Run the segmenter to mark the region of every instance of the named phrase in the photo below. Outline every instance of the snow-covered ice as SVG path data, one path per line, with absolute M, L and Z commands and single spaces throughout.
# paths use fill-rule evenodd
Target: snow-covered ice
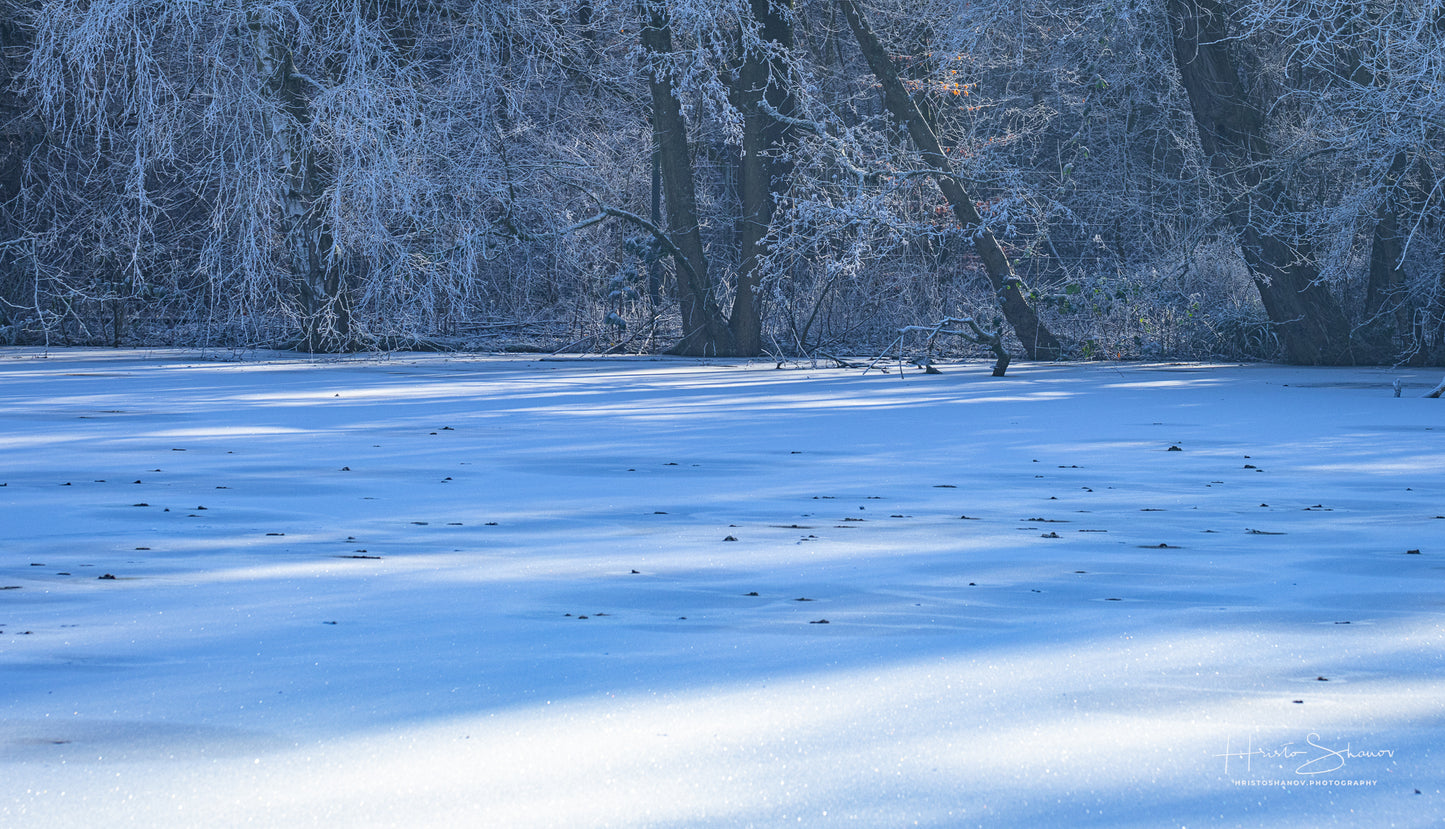
M 951 366 L 940 376 L 643 359 L 602 361 L 402 355 L 380 360 L 202 359 L 194 352 L 0 351 L 0 824 L 7 827 L 854 825 L 1015 826 L 1426 826 L 1445 812 L 1445 401 L 1421 399 L 1440 371 L 1137 364 L 1017 365 L 1000 380 L 983 364 Z

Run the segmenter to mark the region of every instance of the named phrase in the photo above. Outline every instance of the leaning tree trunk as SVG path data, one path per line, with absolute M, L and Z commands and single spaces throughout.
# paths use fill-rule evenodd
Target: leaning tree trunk
M 255 42 L 257 67 L 265 90 L 277 102 L 277 113 L 266 124 L 282 165 L 283 185 L 281 204 L 286 260 L 301 304 L 302 328 L 298 349 L 311 352 L 344 351 L 354 347 L 351 331 L 351 308 L 341 278 L 341 270 L 333 263 L 333 237 L 322 216 L 326 175 L 307 134 L 313 118 L 304 86 L 309 82 L 296 71 L 290 44 L 272 22 L 254 13 L 250 23 Z
M 773 116 L 772 112 L 790 115 L 795 105 L 788 85 L 788 68 L 776 51 L 793 47 L 793 0 L 751 0 L 752 15 L 760 25 L 761 44 L 746 50 L 736 83 L 737 97 L 744 121 L 741 159 L 739 165 L 739 193 L 742 212 L 737 236 L 741 252 L 736 294 L 729 322 L 739 355 L 754 356 L 762 353 L 762 307 L 758 292 L 760 277 L 759 261 L 767 254 L 766 236 L 776 209 L 775 186 L 787 179 L 792 165 L 781 156 L 791 140 L 791 128 Z
M 1340 306 L 1318 280 L 1319 275 L 1308 251 L 1291 244 L 1293 206 L 1281 180 L 1269 172 L 1275 160 L 1265 133 L 1265 115 L 1250 95 L 1229 52 L 1228 12 L 1218 0 L 1167 0 L 1176 63 L 1193 112 L 1200 141 L 1210 169 L 1228 196 L 1226 211 L 1267 312 L 1278 333 L 1288 361 L 1300 364 L 1332 364 L 1350 360 L 1350 326 Z
M 1039 319 L 1035 309 L 1028 303 L 1024 283 L 1014 272 L 1007 256 L 991 231 L 985 227 L 972 199 L 953 169 L 932 129 L 911 98 L 889 56 L 855 0 L 837 0 L 867 62 L 881 87 L 884 104 L 893 117 L 904 124 L 960 224 L 972 230 L 971 240 L 984 265 L 1003 315 L 1021 342 L 1029 360 L 1057 360 L 1062 354 L 1061 344 Z
M 681 340 L 671 349 L 672 353 L 690 356 L 730 356 L 736 353 L 733 335 L 721 311 L 708 270 L 708 263 L 700 232 L 686 124 L 671 76 L 656 60 L 673 52 L 670 20 L 663 0 L 646 0 L 643 10 L 642 45 L 654 62 L 649 76 L 654 132 L 662 178 L 665 207 L 669 234 L 686 261 L 684 266 L 678 268 L 677 283 L 683 330 Z

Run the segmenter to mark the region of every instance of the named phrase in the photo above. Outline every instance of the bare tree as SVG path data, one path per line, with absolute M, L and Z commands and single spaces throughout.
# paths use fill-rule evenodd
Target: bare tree
M 1063 353 L 1057 338 L 1039 321 L 1037 314 L 1025 297 L 1026 288 L 1017 276 L 993 233 L 984 223 L 971 197 L 957 176 L 927 120 L 914 104 L 883 46 L 854 0 L 838 0 L 863 54 L 879 82 L 885 103 L 892 116 L 903 124 L 922 155 L 960 224 L 969 230 L 975 247 L 984 264 L 1003 314 L 1013 328 L 1030 359 L 1058 359 Z

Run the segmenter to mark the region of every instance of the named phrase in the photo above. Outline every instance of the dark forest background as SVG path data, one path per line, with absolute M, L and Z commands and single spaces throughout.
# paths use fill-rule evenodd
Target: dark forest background
M 1280 359 L 1302 364 L 1445 363 L 1445 10 L 1441 1 L 1245 0 L 388 0 L 0 0 L 0 344 L 198 345 L 336 351 L 423 348 L 795 357 L 867 353 L 887 346 L 903 327 L 967 317 L 1011 353 L 1039 359 L 1172 358 Z M 964 353 L 984 346 L 955 337 L 943 349 Z

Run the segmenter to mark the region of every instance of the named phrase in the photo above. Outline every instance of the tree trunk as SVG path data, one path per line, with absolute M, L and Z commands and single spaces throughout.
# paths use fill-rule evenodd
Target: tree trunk
M 301 303 L 302 331 L 298 349 L 310 352 L 330 352 L 353 349 L 350 302 L 333 255 L 334 241 L 322 215 L 322 201 L 328 181 L 307 135 L 312 117 L 304 85 L 310 82 L 296 72 L 291 48 L 284 34 L 257 14 L 252 17 L 250 25 L 255 39 L 257 67 L 267 93 L 279 104 L 279 114 L 267 124 L 283 168 L 282 219 L 287 262 Z
M 738 231 L 740 262 L 730 324 L 738 354 L 752 357 L 762 353 L 762 303 L 758 293 L 760 276 L 758 261 L 768 253 L 765 238 L 776 208 L 775 188 L 788 177 L 792 165 L 779 156 L 791 139 L 791 128 L 770 115 L 768 109 L 790 116 L 795 106 L 788 85 L 788 66 L 776 55 L 762 48 L 747 48 L 737 81 L 737 96 L 745 122 L 739 174 L 741 217 Z M 777 50 L 793 47 L 792 0 L 751 0 L 752 13 L 761 28 L 760 35 L 765 44 Z
M 1268 173 L 1275 159 L 1265 134 L 1264 110 L 1250 95 L 1229 52 L 1228 12 L 1218 0 L 1167 0 L 1173 36 L 1175 60 L 1193 112 L 1201 144 L 1212 173 L 1229 196 L 1226 211 L 1267 312 L 1278 333 L 1288 361 L 1299 364 L 1330 364 L 1350 361 L 1350 326 L 1341 308 L 1329 291 L 1317 283 L 1318 273 L 1308 250 L 1290 243 L 1297 235 L 1292 223 L 1293 206 L 1281 181 Z
M 22 6 L 28 14 L 34 11 L 34 4 L 23 4 L 0 0 L 0 281 L 13 268 L 20 248 L 7 244 L 21 237 L 27 229 L 21 217 L 15 214 L 18 197 L 24 185 L 25 160 L 41 141 L 42 131 L 26 114 L 28 108 L 21 95 L 21 73 L 24 68 L 24 61 L 33 47 L 34 35 L 26 18 L 22 17 Z M 0 311 L 0 323 L 8 317 L 8 313 Z
M 1366 314 L 1378 331 L 1380 354 L 1384 356 L 1396 351 L 1395 339 L 1410 337 L 1412 316 L 1403 295 L 1405 276 L 1401 263 L 1404 253 L 1403 238 L 1399 220 L 1400 208 L 1398 191 L 1409 160 L 1404 152 L 1396 152 L 1384 183 L 1384 197 L 1379 208 L 1372 236 L 1366 299 Z
M 653 112 L 653 125 L 662 177 L 665 208 L 669 234 L 686 261 L 684 266 L 678 268 L 677 283 L 683 330 L 681 340 L 671 349 L 672 353 L 691 356 L 733 356 L 736 352 L 732 331 L 722 314 L 708 270 L 708 264 L 701 236 L 696 205 L 692 164 L 685 120 L 670 75 L 654 70 L 649 77 Z M 663 0 L 648 0 L 643 5 L 644 24 L 641 31 L 642 48 L 654 59 L 671 54 L 673 49 L 670 22 Z
M 1014 272 L 1007 256 L 990 230 L 985 227 L 971 197 L 957 177 L 935 134 L 909 95 L 889 57 L 855 0 L 837 0 L 871 70 L 880 84 L 884 103 L 892 117 L 904 125 L 961 225 L 972 231 L 971 239 L 983 263 L 1003 315 L 1021 342 L 1028 357 L 1033 360 L 1052 360 L 1061 358 L 1062 349 L 1058 340 L 1040 321 L 1034 308 L 1028 303 L 1024 283 Z

